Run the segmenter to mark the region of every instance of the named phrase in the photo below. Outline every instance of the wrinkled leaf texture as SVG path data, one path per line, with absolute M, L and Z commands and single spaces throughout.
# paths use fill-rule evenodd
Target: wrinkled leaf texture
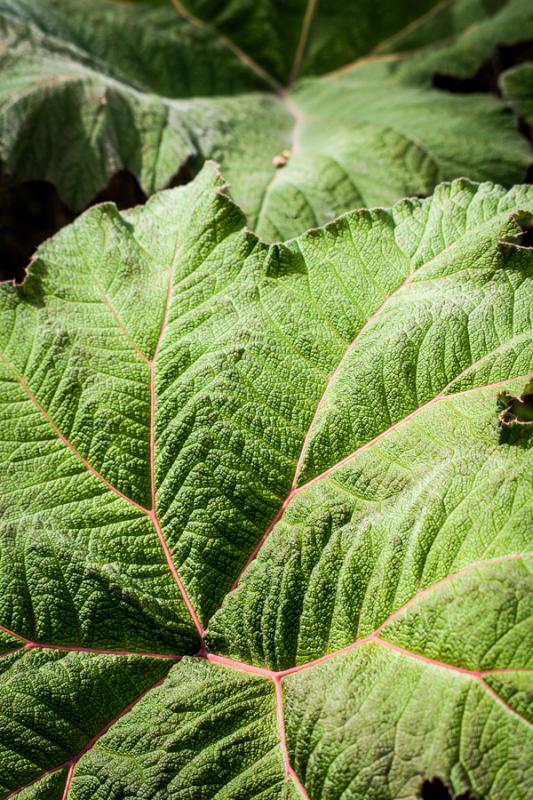
M 267 241 L 284 240 L 358 206 L 390 205 L 405 195 L 429 195 L 439 181 L 465 176 L 473 180 L 492 180 L 508 186 L 524 179 L 531 156 L 529 145 L 517 130 L 510 108 L 497 97 L 479 94 L 462 96 L 431 88 L 432 75 L 472 76 L 498 45 L 533 39 L 533 13 L 530 0 L 391 0 L 346 2 L 217 0 L 122 2 L 115 0 L 0 0 L 0 153 L 3 169 L 20 180 L 43 179 L 53 182 L 71 208 L 82 209 L 120 169 L 133 172 L 147 195 L 166 187 L 181 171 L 196 172 L 209 157 L 221 162 L 233 196 L 246 213 L 250 227 Z
M 456 794 L 469 790 L 486 800 L 524 800 L 533 790 L 532 696 L 533 430 L 530 415 L 533 366 L 533 253 L 520 244 L 521 222 L 533 212 L 533 188 L 456 182 L 440 184 L 430 199 L 403 200 L 389 209 L 355 211 L 286 243 L 267 245 L 251 233 L 213 165 L 207 164 L 190 185 L 156 194 L 144 207 L 121 213 L 109 203 L 90 210 L 39 249 L 23 285 L 0 288 L 1 467 L 0 590 L 0 796 L 37 800 L 285 799 L 418 798 L 424 781 L 437 776 Z

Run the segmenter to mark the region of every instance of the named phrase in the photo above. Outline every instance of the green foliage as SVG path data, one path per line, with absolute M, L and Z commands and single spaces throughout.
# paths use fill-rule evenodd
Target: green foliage
M 49 800 L 429 800 L 435 790 L 461 800 L 525 800 L 533 795 L 533 248 L 533 186 L 519 185 L 531 164 L 532 70 L 526 41 L 533 38 L 532 0 L 186 0 L 0 0 L 0 163 L 4 194 L 32 192 L 25 180 L 51 181 L 33 211 L 43 230 L 61 226 L 125 173 L 124 196 L 149 202 L 127 211 L 99 203 L 37 249 L 23 283 L 0 286 L 0 799 Z M 16 214 L 9 213 L 10 236 L 19 242 Z
M 493 180 L 509 186 L 524 179 L 531 157 L 529 146 L 517 131 L 509 108 L 497 97 L 478 94 L 462 96 L 434 89 L 430 81 L 435 72 L 464 77 L 474 73 L 498 45 L 533 37 L 533 17 L 530 0 L 487 1 L 457 0 L 452 5 L 428 0 L 383 0 L 379 3 L 361 0 L 353 10 L 343 2 L 316 3 L 280 2 L 197 0 L 184 9 L 177 0 L 129 3 L 106 0 L 0 0 L 0 34 L 10 46 L 0 49 L 0 161 L 18 180 L 45 179 L 55 183 L 66 203 L 79 210 L 121 169 L 131 170 L 147 194 L 165 187 L 185 169 L 196 172 L 209 157 L 221 162 L 234 198 L 246 213 L 250 227 L 266 240 L 285 240 L 357 206 L 390 205 L 405 195 L 428 195 L 438 182 L 465 175 L 474 180 Z
M 109 203 L 90 210 L 39 249 L 23 285 L 0 287 L 1 468 L 0 589 L 0 796 L 37 800 L 184 800 L 188 798 L 315 800 L 417 798 L 423 782 L 437 775 L 457 794 L 469 790 L 485 800 L 523 800 L 533 789 L 531 580 L 533 513 L 533 429 L 524 417 L 533 367 L 533 250 L 520 245 L 521 224 L 533 211 L 533 189 L 456 181 L 439 185 L 430 199 L 401 200 L 390 209 L 355 211 L 285 243 L 267 245 L 251 234 L 213 165 L 207 164 L 189 185 L 157 194 L 143 207 L 121 213 Z M 509 422 L 521 427 L 521 436 L 501 436 Z

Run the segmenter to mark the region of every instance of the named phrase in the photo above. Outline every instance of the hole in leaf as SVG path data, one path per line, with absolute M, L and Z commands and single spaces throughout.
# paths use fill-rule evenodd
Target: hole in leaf
M 503 406 L 499 417 L 500 421 L 503 425 L 516 424 L 533 424 L 533 379 L 524 387 L 522 394 L 518 397 L 513 396 L 508 393 L 500 394 L 499 401 Z
M 423 800 L 478 800 L 477 795 L 470 789 L 456 795 L 445 782 L 441 777 L 436 776 L 424 781 L 421 786 L 419 796 Z
M 528 248 L 533 249 L 533 215 L 529 215 L 515 219 L 521 231 L 521 233 L 514 238 L 513 242 L 523 248 Z
M 498 419 L 500 426 L 500 442 L 508 444 L 526 444 L 531 439 L 533 432 L 533 380 L 529 380 L 519 397 L 515 397 L 506 391 L 498 396 Z
M 438 777 L 436 777 L 425 780 L 421 786 L 420 795 L 421 800 L 451 800 L 451 794 L 449 789 L 445 783 Z

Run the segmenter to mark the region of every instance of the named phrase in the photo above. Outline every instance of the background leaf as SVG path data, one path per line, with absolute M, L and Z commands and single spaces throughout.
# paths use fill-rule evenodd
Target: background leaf
M 186 10 L 179 2 L 125 3 L 97 0 L 89 5 L 78 0 L 1 0 L 0 29 L 7 45 L 0 54 L 0 156 L 4 170 L 21 180 L 44 179 L 56 184 L 62 197 L 73 209 L 81 209 L 122 169 L 131 171 L 147 195 L 197 171 L 207 158 L 221 160 L 233 196 L 247 214 L 250 226 L 267 240 L 284 240 L 356 206 L 392 203 L 404 195 L 428 195 L 439 181 L 464 175 L 474 180 L 493 180 L 508 185 L 523 179 L 531 159 L 530 147 L 517 132 L 509 109 L 494 97 L 474 94 L 466 98 L 431 88 L 433 74 L 472 75 L 499 43 L 514 43 L 533 36 L 533 15 L 524 0 L 488 4 L 459 0 L 455 3 L 405 2 L 359 3 L 353 11 L 341 3 L 248 3 L 193 2 Z

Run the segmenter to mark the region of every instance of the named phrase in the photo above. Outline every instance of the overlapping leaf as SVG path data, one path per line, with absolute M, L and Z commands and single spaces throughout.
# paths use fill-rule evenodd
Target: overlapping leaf
M 0 11 L 0 161 L 17 179 L 42 178 L 55 182 L 69 205 L 82 208 L 119 169 L 130 169 L 148 194 L 166 186 L 183 166 L 195 172 L 208 157 L 221 161 L 234 197 L 245 210 L 250 226 L 267 240 L 283 240 L 359 205 L 391 204 L 404 195 L 427 195 L 439 181 L 465 175 L 474 180 L 490 179 L 509 185 L 524 178 L 531 154 L 504 103 L 487 95 L 458 96 L 431 88 L 431 76 L 437 72 L 472 75 L 498 43 L 513 43 L 533 35 L 533 17 L 528 0 L 490 3 L 387 0 L 379 5 L 362 0 L 352 9 L 341 3 L 192 2 L 185 8 L 178 2 L 119 3 L 112 0 L 41 0 L 1 0 Z
M 531 390 L 533 367 L 533 251 L 520 245 L 521 225 L 533 211 L 533 191 L 460 181 L 440 185 L 428 200 L 404 200 L 389 210 L 356 211 L 287 243 L 267 246 L 249 232 L 211 164 L 189 186 L 155 195 L 144 208 L 122 213 L 109 204 L 93 209 L 40 248 L 24 285 L 1 287 L 0 375 L 2 404 L 0 570 L 0 796 L 36 800 L 250 798 L 416 798 L 424 780 L 438 775 L 456 794 L 470 789 L 487 800 L 522 800 L 533 788 L 531 571 L 533 516 Z

